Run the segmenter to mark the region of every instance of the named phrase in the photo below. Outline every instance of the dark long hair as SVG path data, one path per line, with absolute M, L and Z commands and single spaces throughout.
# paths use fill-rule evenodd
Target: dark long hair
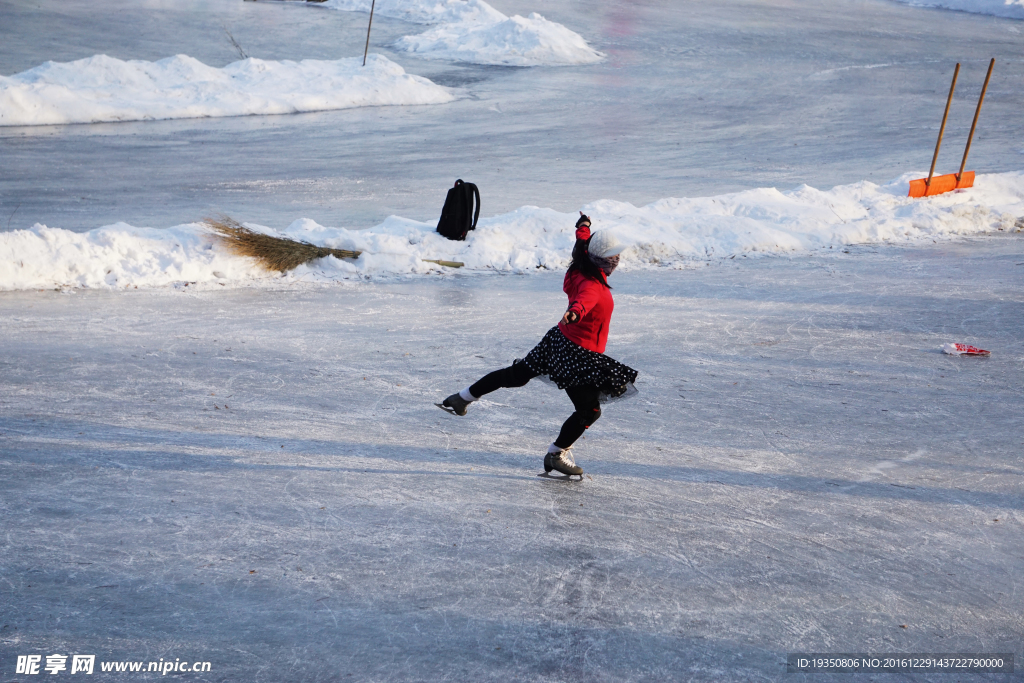
M 572 259 L 568 268 L 567 272 L 578 271 L 587 278 L 594 280 L 611 289 L 603 272 L 600 268 L 591 261 L 588 250 L 590 240 L 585 240 L 577 239 L 572 252 Z

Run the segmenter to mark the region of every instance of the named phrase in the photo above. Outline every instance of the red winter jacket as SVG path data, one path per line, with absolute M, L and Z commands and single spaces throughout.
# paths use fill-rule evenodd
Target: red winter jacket
M 610 288 L 585 276 L 578 270 L 570 270 L 564 277 L 563 291 L 568 295 L 569 303 L 568 310 L 576 312 L 580 318 L 577 322 L 571 324 L 559 323 L 559 328 L 565 337 L 586 349 L 604 354 L 614 304 Z M 590 235 L 589 227 L 581 226 L 576 233 L 578 239 L 587 239 Z

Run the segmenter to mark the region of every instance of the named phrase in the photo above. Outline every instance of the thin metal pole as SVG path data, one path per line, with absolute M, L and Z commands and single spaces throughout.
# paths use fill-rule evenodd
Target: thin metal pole
M 933 176 L 935 167 L 941 144 L 951 103 L 953 96 L 957 79 L 960 68 L 960 63 L 957 63 L 954 73 L 945 109 L 931 166 L 928 177 L 926 181 L 926 188 L 930 186 L 930 182 Z
M 365 66 L 368 52 L 368 48 L 370 36 L 370 31 L 372 26 L 372 22 L 375 5 L 375 0 L 372 0 L 371 9 L 367 33 L 366 46 L 364 50 L 364 55 L 363 66 Z
M 990 78 L 992 74 L 995 61 L 992 57 L 979 100 L 970 131 L 962 161 L 957 177 L 957 182 L 959 183 L 964 170 L 974 134 Z

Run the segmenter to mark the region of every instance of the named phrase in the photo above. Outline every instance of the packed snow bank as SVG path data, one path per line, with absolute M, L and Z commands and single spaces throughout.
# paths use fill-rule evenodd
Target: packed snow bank
M 525 18 L 521 16 L 508 17 L 481 0 L 379 0 L 374 10 L 376 14 L 418 23 L 437 25 L 422 34 L 402 37 L 394 45 L 395 49 L 417 54 L 423 58 L 493 65 L 528 66 L 589 64 L 600 61 L 603 55 L 591 48 L 581 36 L 562 25 L 548 20 L 535 12 Z M 324 6 L 345 11 L 370 11 L 371 0 L 328 0 Z
M 1024 19 L 1024 0 L 896 0 L 905 4 L 916 6 L 942 8 L 974 13 L 1019 19 Z
M 422 274 L 444 269 L 423 259 L 464 261 L 462 272 L 523 272 L 566 268 L 574 241 L 575 215 L 527 205 L 511 213 L 483 219 L 465 242 L 452 242 L 435 233 L 434 225 L 393 216 L 368 231 L 324 227 L 307 218 L 293 222 L 282 234 L 329 247 L 366 252 L 357 260 L 320 259 L 281 276 L 263 271 L 250 260 L 229 255 L 198 223 L 166 229 L 137 228 L 121 223 L 81 234 L 42 226 L 0 234 L 0 289 L 158 287 L 188 282 L 262 286 L 301 281 L 324 282 L 384 275 Z M 978 176 L 975 188 L 924 199 L 906 198 L 911 174 L 882 187 L 866 181 L 822 191 L 806 186 L 787 192 L 766 188 L 715 197 L 661 200 L 644 207 L 604 199 L 584 207 L 598 229 L 612 229 L 631 247 L 622 254 L 621 268 L 679 267 L 716 258 L 806 252 L 863 243 L 904 243 L 1024 228 L 1024 172 Z
M 482 0 L 376 0 L 374 7 L 375 16 L 383 16 L 421 24 L 458 23 L 495 23 L 509 18 Z M 344 11 L 371 12 L 371 0 L 328 0 L 319 6 Z
M 424 78 L 408 74 L 399 66 L 382 56 L 370 55 L 364 68 L 359 58 L 337 60 L 267 61 L 251 58 L 235 62 L 219 69 L 205 65 L 192 57 L 179 55 L 154 62 L 118 60 L 103 54 L 68 63 L 49 62 L 11 77 L 0 77 L 0 125 L 37 125 L 292 113 L 380 105 L 442 104 L 455 99 L 450 91 Z
M 562 25 L 547 20 L 536 12 L 527 17 L 515 16 L 496 23 L 479 25 L 443 24 L 419 35 L 403 37 L 396 42 L 395 48 L 433 59 L 515 66 L 558 65 L 585 64 L 599 61 L 601 56 L 587 45 L 583 38 Z

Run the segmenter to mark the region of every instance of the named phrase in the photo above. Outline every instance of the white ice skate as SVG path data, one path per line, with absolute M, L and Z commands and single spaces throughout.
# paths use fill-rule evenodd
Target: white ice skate
M 575 464 L 574 460 L 570 451 L 572 447 L 563 449 L 551 444 L 544 459 L 544 465 L 545 473 L 549 473 L 553 470 L 557 470 L 568 477 L 573 476 L 579 476 L 582 480 L 583 469 Z

